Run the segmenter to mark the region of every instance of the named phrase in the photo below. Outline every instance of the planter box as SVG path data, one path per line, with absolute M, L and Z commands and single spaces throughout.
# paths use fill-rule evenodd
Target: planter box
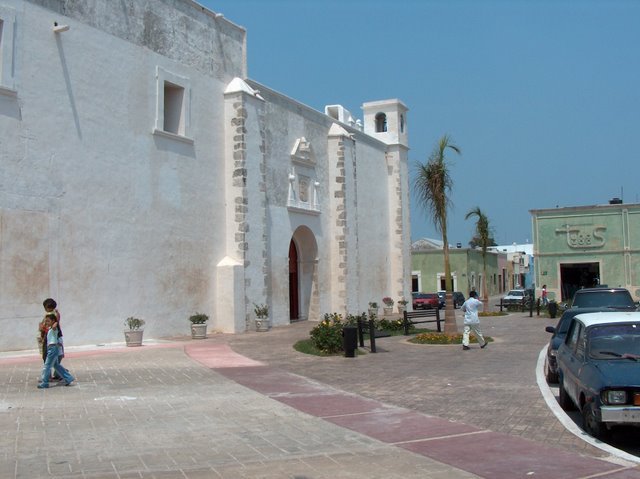
M 255 322 L 256 331 L 261 332 L 265 332 L 269 330 L 269 318 L 257 318 L 256 317 Z
M 126 345 L 129 347 L 134 347 L 142 345 L 143 334 L 143 330 L 130 330 L 124 332 L 125 336 Z
M 191 331 L 192 339 L 206 339 L 207 325 L 206 323 L 201 323 L 199 324 L 191 324 Z

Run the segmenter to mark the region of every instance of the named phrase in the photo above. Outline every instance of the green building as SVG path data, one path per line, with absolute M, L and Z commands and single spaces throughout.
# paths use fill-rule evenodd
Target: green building
M 429 292 L 434 292 L 445 289 L 444 262 L 442 246 L 441 242 L 425 239 L 413 242 L 411 255 L 412 269 L 412 291 Z M 482 296 L 483 266 L 482 251 L 478 249 L 462 248 L 450 248 L 450 263 L 454 286 L 454 291 L 460 291 L 467 297 L 470 290 L 475 290 Z M 488 251 L 486 257 L 488 281 L 487 288 L 489 296 L 503 293 L 507 272 L 504 260 L 505 256 L 495 252 Z
M 602 205 L 531 210 L 534 245 L 536 284 L 539 290 L 546 283 L 550 298 L 565 301 L 571 299 L 577 289 L 599 285 L 628 288 L 635 300 L 640 299 L 640 204 L 623 204 L 621 200 L 615 198 L 608 204 Z

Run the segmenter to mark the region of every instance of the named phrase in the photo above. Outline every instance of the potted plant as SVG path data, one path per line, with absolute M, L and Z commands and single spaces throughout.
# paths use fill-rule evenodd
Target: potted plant
M 393 311 L 394 300 L 390 297 L 384 297 L 382 300 L 384 304 L 383 311 L 384 309 L 384 316 L 391 315 Z
M 145 325 L 145 321 L 141 319 L 133 317 L 129 317 L 123 322 L 129 329 L 124 331 L 125 339 L 127 347 L 142 346 L 143 331 L 142 327 Z
M 192 339 L 206 339 L 207 324 L 206 323 L 209 318 L 206 314 L 196 312 L 196 313 L 188 318 L 191 323 L 191 329 Z
M 376 302 L 369 302 L 369 305 L 368 312 L 370 316 L 373 315 L 377 315 L 378 311 L 378 303 Z
M 263 332 L 268 331 L 269 327 L 269 310 L 268 305 L 264 304 L 259 305 L 254 303 L 254 312 L 256 317 L 255 321 L 256 331 Z
M 398 312 L 399 314 L 403 314 L 406 309 L 406 304 L 407 306 L 408 301 L 403 298 L 401 298 L 397 303 Z

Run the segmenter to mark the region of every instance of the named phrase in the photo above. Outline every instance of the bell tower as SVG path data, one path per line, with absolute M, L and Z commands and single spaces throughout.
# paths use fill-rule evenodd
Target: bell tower
M 411 267 L 409 201 L 408 144 L 407 115 L 408 108 L 398 99 L 386 100 L 364 103 L 362 107 L 364 115 L 364 133 L 386 144 L 384 159 L 387 167 L 383 170 L 387 180 L 386 190 L 388 201 L 387 216 L 388 222 L 388 289 L 394 297 L 411 298 L 410 283 Z
M 382 141 L 390 145 L 400 145 L 408 147 L 407 121 L 407 113 L 408 109 L 404 103 L 397 99 L 386 100 L 364 103 L 362 107 L 364 115 L 364 132 L 369 135 Z

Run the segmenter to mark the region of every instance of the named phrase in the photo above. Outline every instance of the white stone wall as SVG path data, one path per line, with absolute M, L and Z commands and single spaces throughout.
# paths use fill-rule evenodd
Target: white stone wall
M 118 10 L 124 4 L 107 0 L 87 2 L 86 10 L 67 8 L 68 17 L 26 1 L 2 0 L 3 9 L 16 11 L 15 70 L 15 96 L 0 93 L 0 244 L 0 327 L 12 334 L 0 337 L 0 350 L 35 347 L 35 332 L 45 296 L 53 296 L 59 303 L 68 344 L 122 341 L 123 320 L 131 314 L 146 320 L 146 335 L 153 337 L 188 332 L 187 317 L 197 310 L 213 316 L 215 266 L 224 256 L 224 188 L 219 170 L 224 162 L 223 90 L 233 77 L 244 72 L 244 31 L 226 24 L 216 33 L 216 19 L 183 1 L 179 12 L 164 2 L 153 2 L 142 12 L 134 3 L 126 18 Z M 157 68 L 186 79 L 190 87 L 190 141 L 152 133 L 157 112 Z M 186 39 L 180 31 L 151 29 L 170 23 L 194 26 Z M 71 26 L 67 32 L 56 34 L 52 32 L 53 21 Z M 223 54 L 212 60 L 210 51 L 199 51 L 199 44 Z M 126 38 L 128 32 L 141 31 L 139 38 Z M 188 56 L 178 58 L 178 51 L 188 52 Z
M 355 313 L 366 311 L 369 301 L 381 302 L 382 297 L 409 294 L 410 274 L 405 274 L 409 267 L 401 252 L 409 250 L 408 207 L 406 148 L 395 148 L 392 153 L 388 145 L 346 125 L 340 125 L 327 117 L 254 82 L 252 86 L 265 97 L 265 137 L 267 189 L 267 218 L 270 265 L 269 274 L 270 293 L 273 304 L 273 324 L 289 324 L 288 296 L 289 292 L 287 252 L 292 236 L 303 225 L 311 231 L 317 244 L 317 263 L 315 267 L 317 295 L 317 308 L 310 308 L 309 319 L 316 320 L 328 312 Z M 316 214 L 287 208 L 287 179 L 292 167 L 296 173 L 312 176 L 319 183 L 320 213 Z M 291 148 L 301 136 L 311 145 L 315 160 L 313 168 L 302 166 L 291 161 Z
M 253 303 L 268 304 L 273 327 L 290 324 L 288 250 L 292 239 L 299 249 L 299 319 L 317 320 L 329 312 L 357 313 L 366 310 L 368 302 L 409 289 L 408 257 L 409 240 L 405 136 L 399 148 L 392 134 L 375 138 L 256 83 L 246 79 L 245 30 L 187 0 L 159 0 L 116 2 L 109 0 L 0 0 L 3 31 L 16 33 L 1 40 L 0 111 L 0 328 L 11 333 L 0 337 L 0 350 L 34 348 L 37 323 L 42 316 L 41 300 L 50 296 L 58 300 L 67 345 L 123 341 L 124 318 L 135 316 L 146 320 L 145 338 L 189 334 L 188 316 L 198 311 L 210 315 L 209 329 L 237 333 L 253 326 Z M 174 115 L 169 110 L 173 94 L 165 94 L 165 83 L 183 93 L 184 108 Z M 163 119 L 179 117 L 174 132 L 168 132 Z M 54 22 L 70 27 L 65 32 L 53 33 Z M 388 100 L 380 107 L 395 108 Z

